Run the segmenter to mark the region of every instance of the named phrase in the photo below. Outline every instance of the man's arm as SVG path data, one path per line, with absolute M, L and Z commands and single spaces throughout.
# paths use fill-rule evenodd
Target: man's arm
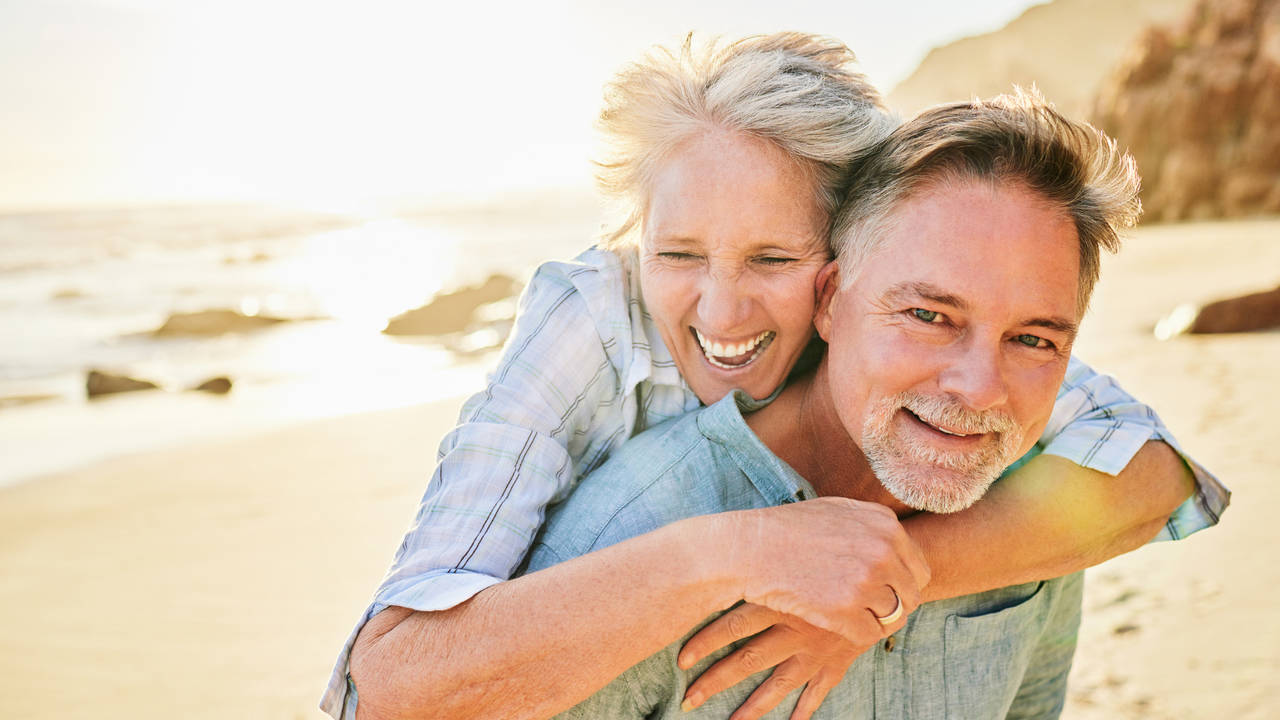
M 862 599 L 882 596 L 885 583 L 897 589 L 907 610 L 914 609 L 928 570 L 891 512 L 879 505 L 829 498 L 776 507 L 692 518 L 487 589 L 469 601 L 443 612 L 418 612 L 392 607 L 373 617 L 361 631 L 351 655 L 350 674 L 358 692 L 358 718 L 464 717 L 545 717 L 576 704 L 639 661 L 681 637 L 699 621 L 743 598 L 798 616 L 864 643 L 899 628 L 906 620 L 881 628 Z M 824 547 L 825 553 L 805 552 L 779 538 L 803 538 L 804 547 Z

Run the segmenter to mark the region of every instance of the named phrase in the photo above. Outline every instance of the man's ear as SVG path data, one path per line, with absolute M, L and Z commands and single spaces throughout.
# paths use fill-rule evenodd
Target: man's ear
M 824 341 L 830 342 L 829 336 L 831 324 L 830 312 L 833 299 L 840 286 L 839 260 L 833 260 L 820 270 L 815 279 L 815 309 L 814 324 L 815 328 Z

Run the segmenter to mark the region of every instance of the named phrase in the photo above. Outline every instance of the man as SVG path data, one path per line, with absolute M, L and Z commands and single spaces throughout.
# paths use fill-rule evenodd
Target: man
M 1136 220 L 1138 181 L 1130 160 L 1098 133 L 1062 119 L 1037 98 L 1023 95 L 935 108 L 903 126 L 866 162 L 834 227 L 837 260 L 820 274 L 816 328 L 830 347 L 815 371 L 790 383 L 771 404 L 744 418 L 733 397 L 635 438 L 554 510 L 529 559 L 528 571 L 548 567 L 689 517 L 718 513 L 747 518 L 753 509 L 797 501 L 817 515 L 834 498 L 881 504 L 901 517 L 919 511 L 954 512 L 972 505 L 1005 468 L 1029 451 L 1050 419 L 1057 390 L 1069 371 L 1069 352 L 1098 272 L 1099 248 L 1116 249 L 1116 230 Z M 922 605 L 899 632 L 859 657 L 816 712 L 825 717 L 1054 717 L 1061 710 L 1079 619 L 1083 576 L 1079 574 Z M 742 683 L 704 702 L 684 695 L 707 661 L 687 670 L 679 660 L 680 641 L 642 662 L 566 714 L 568 718 L 675 716 L 696 706 L 696 716 L 727 718 L 759 683 Z M 775 713 L 812 712 L 820 698 L 792 696 Z M 903 600 L 892 587 L 897 607 L 876 619 L 889 626 L 898 620 Z M 811 548 L 819 557 L 853 550 L 833 545 Z M 840 630 L 840 619 L 830 618 L 826 629 Z M 770 605 L 788 612 L 785 597 Z

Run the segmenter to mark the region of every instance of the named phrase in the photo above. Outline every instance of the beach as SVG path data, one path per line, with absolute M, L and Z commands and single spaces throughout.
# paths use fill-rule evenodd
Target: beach
M 334 659 L 389 562 L 430 475 L 438 440 L 454 422 L 463 394 L 423 404 L 212 436 L 106 459 L 0 488 L 0 649 L 0 715 L 9 718 L 313 718 Z M 1280 219 L 1150 226 L 1136 230 L 1119 256 L 1108 258 L 1076 354 L 1154 407 L 1189 452 L 1233 490 L 1233 503 L 1220 525 L 1180 542 L 1147 547 L 1089 571 L 1079 648 L 1069 690 L 1066 718 L 1268 718 L 1280 713 L 1280 622 L 1272 592 L 1280 583 L 1280 566 L 1270 554 L 1280 535 L 1266 511 L 1280 505 L 1273 469 L 1280 466 L 1280 423 L 1272 414 L 1280 402 L 1280 332 L 1155 339 L 1152 327 L 1178 305 L 1274 287 L 1280 276 Z M 118 416 L 127 417 L 133 398 L 120 398 Z

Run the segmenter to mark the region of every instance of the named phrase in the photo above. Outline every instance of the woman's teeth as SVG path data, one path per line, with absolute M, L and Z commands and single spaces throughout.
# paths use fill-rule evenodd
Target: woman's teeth
M 760 351 L 767 345 L 766 341 L 772 339 L 774 331 L 763 331 L 755 337 L 749 340 L 737 343 L 725 343 L 711 341 L 695 328 L 694 332 L 707 360 L 714 366 L 726 369 L 733 369 L 745 366 L 758 357 Z M 744 361 L 732 364 L 723 362 L 723 360 L 739 358 L 753 352 L 751 356 Z

